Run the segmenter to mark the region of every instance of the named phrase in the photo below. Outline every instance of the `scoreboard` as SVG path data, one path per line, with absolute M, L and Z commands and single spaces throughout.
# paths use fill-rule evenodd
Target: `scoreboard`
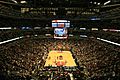
M 52 26 L 54 29 L 54 38 L 61 39 L 66 39 L 68 36 L 67 32 L 68 33 L 67 27 L 68 29 L 70 26 L 70 21 L 66 20 L 52 20 Z
M 54 28 L 58 27 L 62 28 L 60 27 L 64 28 L 62 27 L 66 28 L 65 27 L 67 28 L 70 27 L 70 21 L 66 20 L 52 20 L 52 27 L 56 27 Z

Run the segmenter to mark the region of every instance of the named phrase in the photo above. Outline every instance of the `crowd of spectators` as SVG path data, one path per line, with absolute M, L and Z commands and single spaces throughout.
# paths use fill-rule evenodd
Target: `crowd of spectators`
M 15 75 L 19 76 L 18 75 L 24 78 L 29 75 L 30 78 L 32 76 L 30 75 L 34 76 L 31 74 L 37 74 L 37 70 L 38 71 L 44 66 L 45 58 L 46 60 L 45 56 L 47 52 L 48 54 L 46 47 L 42 44 L 45 44 L 40 42 L 39 44 L 39 41 L 34 41 L 26 39 L 23 39 L 25 40 L 16 41 L 9 44 L 5 44 L 5 47 L 4 45 L 0 46 L 1 47 L 0 50 L 1 56 L 0 54 L 1 59 L 0 57 L 1 64 L 0 65 L 2 70 L 0 70 L 0 71 L 4 72 L 8 72 L 6 73 L 10 75 Z M 35 76 L 37 75 L 33 75 Z
M 4 77 L 11 79 L 9 78 L 16 79 L 20 78 L 27 79 L 32 78 L 36 79 L 41 78 L 44 80 L 45 77 L 40 77 L 41 73 L 44 68 L 45 61 L 48 55 L 49 51 L 54 50 L 67 50 L 71 51 L 74 57 L 77 61 L 79 65 L 79 66 L 83 66 L 85 70 L 84 73 L 85 74 L 91 79 L 101 79 L 101 77 L 105 77 L 107 79 L 111 79 L 113 78 L 117 80 L 118 79 L 120 79 L 120 53 L 120 48 L 116 46 L 101 42 L 95 39 L 72 39 L 60 40 L 49 38 L 42 38 L 32 37 L 30 38 L 25 38 L 9 43 L 0 45 L 0 76 L 6 76 Z
M 104 77 L 108 79 L 109 78 L 119 78 L 120 80 L 120 71 L 119 73 L 120 67 L 120 63 L 119 58 L 120 60 L 119 56 L 120 57 L 119 51 L 120 53 L 120 48 L 109 44 L 107 43 L 103 43 L 99 41 L 94 40 L 90 40 L 90 39 L 86 41 L 85 40 L 83 41 L 76 42 L 76 44 L 77 42 L 76 47 L 73 48 L 73 51 L 76 56 L 77 60 L 78 60 L 79 64 L 85 66 L 86 69 L 87 67 L 88 72 L 88 76 L 89 74 L 90 78 L 95 78 L 100 79 L 98 78 Z
M 14 29 L 12 26 L 12 29 L 8 30 L 3 29 L 3 31 L 1 28 L 0 33 L 0 42 L 1 42 L 12 39 L 17 38 L 23 36 L 28 37 L 30 35 L 38 34 L 42 32 L 42 30 L 39 30 L 39 32 L 37 31 L 31 30 L 33 29 L 28 30 L 24 30 L 18 29 L 20 28 Z M 15 26 L 15 28 L 16 28 L 16 27 Z
M 0 42 L 4 41 L 15 38 L 23 36 L 23 35 L 22 31 L 18 30 L 0 30 Z
M 90 34 L 96 37 L 102 38 L 113 42 L 120 43 L 120 32 L 110 31 L 95 31 L 91 32 L 93 34 Z

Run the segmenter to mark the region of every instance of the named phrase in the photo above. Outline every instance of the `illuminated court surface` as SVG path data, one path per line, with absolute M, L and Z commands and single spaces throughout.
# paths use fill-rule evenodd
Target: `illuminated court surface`
M 74 60 L 70 51 L 50 51 L 46 60 L 45 66 L 51 66 L 55 67 L 60 66 L 72 67 L 76 66 L 76 64 Z

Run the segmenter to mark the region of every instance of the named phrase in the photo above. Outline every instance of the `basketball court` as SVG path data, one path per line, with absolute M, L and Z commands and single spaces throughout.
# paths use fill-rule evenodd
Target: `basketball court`
M 69 67 L 73 67 L 77 66 L 74 60 L 70 51 L 50 51 L 46 60 L 45 67 L 48 66 L 54 66 L 52 67 L 62 66 L 65 67 L 63 66 Z

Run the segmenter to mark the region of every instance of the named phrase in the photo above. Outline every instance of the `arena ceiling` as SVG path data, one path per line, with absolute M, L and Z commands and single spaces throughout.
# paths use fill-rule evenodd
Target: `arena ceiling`
M 120 0 L 0 0 L 0 2 L 12 3 L 21 4 L 25 4 L 37 7 L 89 7 L 91 5 L 102 5 L 106 4 L 104 5 L 113 4 L 119 4 L 120 2 Z
M 36 10 L 35 14 L 38 10 L 38 12 L 41 11 L 50 10 L 48 11 L 52 10 L 50 11 L 54 10 L 55 12 L 55 15 L 66 15 L 66 12 L 70 10 L 72 11 L 76 11 L 72 13 L 71 11 L 72 14 L 76 14 L 77 16 L 77 14 L 82 16 L 81 14 L 85 12 L 94 12 L 92 13 L 96 16 L 97 13 L 97 16 L 102 17 L 106 17 L 107 14 L 108 16 L 108 17 L 115 15 L 116 13 L 120 11 L 120 0 L 1 0 L 0 3 L 3 8 L 1 9 L 4 9 L 3 5 L 4 6 L 12 9 L 13 7 L 13 10 L 16 9 L 20 11 L 22 7 L 23 8 L 28 8 L 31 10 L 26 11 L 24 11 L 28 13 Z M 93 14 L 91 13 L 85 13 L 89 15 L 89 14 Z M 118 17 L 118 13 L 117 16 L 114 17 Z M 56 9 L 58 11 L 55 11 Z M 30 9 L 32 8 L 32 10 Z M 50 9 L 51 8 L 53 9 Z M 12 10 L 11 11 L 12 13 Z M 103 16 L 104 15 L 106 16 Z
M 115 23 L 120 22 L 120 0 L 0 0 L 0 15 L 1 19 L 5 18 L 10 19 L 17 20 L 15 19 L 22 21 L 25 19 L 26 20 L 30 20 L 31 24 L 33 22 L 32 20 L 39 22 L 38 20 L 41 20 L 41 23 L 54 19 L 62 19 L 77 20 L 110 20 Z M 23 22 L 19 22 L 20 25 Z M 24 23 L 27 24 L 27 21 Z M 5 20 L 2 21 L 5 22 Z

